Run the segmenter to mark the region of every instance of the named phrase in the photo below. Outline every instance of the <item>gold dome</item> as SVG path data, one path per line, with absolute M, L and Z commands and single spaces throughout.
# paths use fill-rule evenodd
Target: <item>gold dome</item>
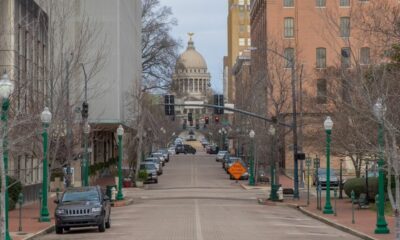
M 194 43 L 192 39 L 191 35 L 189 35 L 190 37 L 186 51 L 181 54 L 178 59 L 176 63 L 176 71 L 180 70 L 199 69 L 204 70 L 205 73 L 207 69 L 207 65 L 205 60 L 202 55 L 198 52 L 196 50 L 194 46 Z

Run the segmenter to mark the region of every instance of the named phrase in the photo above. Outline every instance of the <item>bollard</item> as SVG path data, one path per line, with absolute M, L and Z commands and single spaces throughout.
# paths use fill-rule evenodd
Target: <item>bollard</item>
M 40 189 L 39 192 L 39 221 L 40 219 L 41 214 L 42 202 L 42 195 L 43 197 L 42 193 L 42 189 Z
M 354 206 L 355 194 L 353 189 L 351 192 L 352 209 L 352 224 L 356 223 L 355 222 L 354 215 Z
M 18 197 L 19 211 L 19 224 L 18 231 L 21 232 L 22 232 L 22 211 L 23 197 L 23 193 L 19 193 Z
M 337 216 L 337 188 L 334 188 L 334 216 Z
M 57 186 L 56 191 L 56 199 L 59 200 L 61 200 L 59 198 L 60 190 Z

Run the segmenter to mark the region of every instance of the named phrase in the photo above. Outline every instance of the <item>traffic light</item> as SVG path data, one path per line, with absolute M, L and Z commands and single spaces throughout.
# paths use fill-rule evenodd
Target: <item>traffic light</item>
M 207 115 L 205 118 L 205 123 L 206 125 L 209 124 L 209 117 Z
M 215 94 L 214 97 L 214 105 L 224 107 L 224 95 L 220 94 Z M 217 115 L 224 114 L 224 109 L 222 108 L 214 108 L 214 114 L 219 114 Z
M 192 113 L 190 111 L 188 114 L 188 121 L 191 122 L 193 121 Z
M 216 115 L 214 119 L 215 123 L 219 123 L 219 117 L 217 116 Z
M 174 100 L 174 95 L 168 95 L 170 94 L 166 95 L 165 96 L 165 102 L 164 100 L 165 108 L 165 114 L 168 116 L 173 116 L 175 115 Z
M 82 117 L 83 119 L 87 119 L 88 117 L 88 108 L 89 106 L 87 102 L 83 102 L 82 105 L 82 110 L 81 114 L 82 112 Z

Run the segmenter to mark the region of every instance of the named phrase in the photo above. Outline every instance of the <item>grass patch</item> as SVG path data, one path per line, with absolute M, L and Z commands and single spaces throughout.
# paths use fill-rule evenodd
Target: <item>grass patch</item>
M 393 210 L 389 201 L 388 200 L 385 204 L 385 208 L 384 211 L 385 215 L 389 216 L 393 216 L 394 214 Z M 375 203 L 369 203 L 370 207 L 369 209 L 375 212 L 377 211 L 377 207 Z

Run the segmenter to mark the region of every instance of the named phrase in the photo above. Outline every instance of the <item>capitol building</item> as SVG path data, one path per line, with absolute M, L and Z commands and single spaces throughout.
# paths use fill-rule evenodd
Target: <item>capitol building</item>
M 189 39 L 187 48 L 179 57 L 176 63 L 175 70 L 172 78 L 173 94 L 176 96 L 175 101 L 176 104 L 199 104 L 208 103 L 208 99 L 210 99 L 211 93 L 210 74 L 208 71 L 206 62 L 203 57 L 195 48 L 193 40 L 193 33 L 189 33 Z M 199 107 L 176 107 L 175 110 L 177 116 L 183 119 L 187 119 L 187 113 L 192 112 L 194 121 L 197 119 L 201 121 L 210 110 Z

